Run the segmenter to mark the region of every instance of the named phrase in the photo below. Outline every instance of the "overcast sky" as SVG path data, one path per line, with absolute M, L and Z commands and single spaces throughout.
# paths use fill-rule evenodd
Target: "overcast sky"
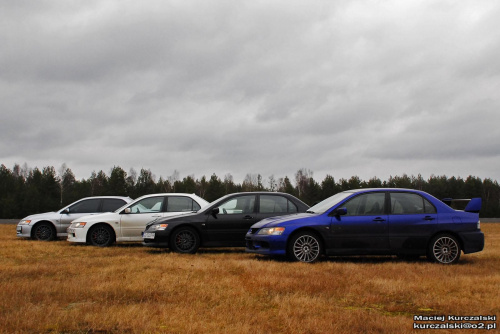
M 90 177 L 92 171 L 109 173 L 113 165 L 128 170 L 150 169 L 157 177 L 169 177 L 176 169 L 181 177 L 232 174 L 235 182 L 242 182 L 246 174 L 292 178 L 299 168 L 310 169 L 318 182 L 328 173 L 337 179 L 356 175 L 365 180 L 376 176 L 385 181 L 390 175 L 438 175 L 500 179 L 500 2 L 496 0 L 290 1 L 164 1 L 138 1 L 0 0 L 0 163 L 11 169 L 15 163 L 31 167 L 60 166 L 65 162 L 78 179 Z

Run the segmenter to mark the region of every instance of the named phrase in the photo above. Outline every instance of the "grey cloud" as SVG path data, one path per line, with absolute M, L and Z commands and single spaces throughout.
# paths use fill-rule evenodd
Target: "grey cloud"
M 375 3 L 368 1 L 351 1 L 339 3 L 294 1 L 265 3 L 152 1 L 145 4 L 131 1 L 31 2 L 3 2 L 1 18 L 5 27 L 0 34 L 5 47 L 0 55 L 0 105 L 2 112 L 0 152 L 6 165 L 26 162 L 32 166 L 42 163 L 58 166 L 64 162 L 80 177 L 89 177 L 91 170 L 107 170 L 116 164 L 124 168 L 149 168 L 158 176 L 168 176 L 175 168 L 183 175 L 223 175 L 230 171 L 238 181 L 248 173 L 289 177 L 301 167 L 310 168 L 318 179 L 328 173 L 344 177 L 359 175 L 365 178 L 407 173 L 468 173 L 499 178 L 495 143 L 499 141 L 495 125 L 499 120 L 498 78 L 499 62 L 495 59 L 500 43 L 497 19 L 500 6 L 492 1 L 479 2 L 421 1 Z

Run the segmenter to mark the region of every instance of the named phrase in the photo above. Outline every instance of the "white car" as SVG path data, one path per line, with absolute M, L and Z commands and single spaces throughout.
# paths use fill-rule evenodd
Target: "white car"
M 17 236 L 23 238 L 30 238 L 43 241 L 49 241 L 54 240 L 58 237 L 67 237 L 66 232 L 72 221 L 78 218 L 92 214 L 96 214 L 106 212 L 112 212 L 128 203 L 132 202 L 132 199 L 128 197 L 110 196 L 91 197 L 83 198 L 63 208 L 56 212 L 51 212 L 31 215 L 22 219 L 17 226 Z
M 174 193 L 164 193 L 160 194 L 152 194 L 143 196 L 111 213 L 81 217 L 73 221 L 68 230 L 68 242 L 87 243 L 96 246 L 106 247 L 116 242 L 135 241 L 143 241 L 142 234 L 147 223 L 160 218 L 177 215 L 190 213 L 198 210 L 208 204 L 204 199 L 194 194 Z

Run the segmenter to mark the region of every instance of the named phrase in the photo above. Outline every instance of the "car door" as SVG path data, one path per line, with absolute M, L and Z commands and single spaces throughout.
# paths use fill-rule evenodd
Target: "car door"
M 171 216 L 188 213 L 192 212 L 197 211 L 201 208 L 197 202 L 191 198 L 186 196 L 167 196 L 166 202 L 166 208 L 164 216 Z
M 363 193 L 349 200 L 343 205 L 347 210 L 347 215 L 332 217 L 331 230 L 328 247 L 332 252 L 337 253 L 361 254 L 382 252 L 388 250 L 389 246 L 388 229 L 388 216 L 385 209 L 386 196 L 386 192 L 375 192 L 371 193 Z
M 436 208 L 426 199 L 419 194 L 407 192 L 390 192 L 390 201 L 391 205 L 389 219 L 389 236 L 391 249 L 398 250 L 413 251 L 422 250 L 426 249 L 429 237 L 433 235 L 437 229 L 438 219 Z
M 99 213 L 99 209 L 101 204 L 101 198 L 92 198 L 79 201 L 65 210 L 60 211 L 61 216 L 60 217 L 58 229 L 57 233 L 65 233 L 72 221 L 76 219 L 87 215 Z
M 163 209 L 165 200 L 165 196 L 151 196 L 153 197 L 148 197 L 133 203 L 120 213 L 120 234 L 122 238 L 134 240 L 142 240 L 141 234 L 148 222 L 158 219 L 164 216 Z
M 260 195 L 259 198 L 258 213 L 257 217 L 256 217 L 258 221 L 263 219 L 276 216 L 280 216 L 299 212 L 297 206 L 285 197 L 280 195 L 271 195 Z
M 245 236 L 250 227 L 257 221 L 256 206 L 256 195 L 242 195 L 229 198 L 218 206 L 219 213 L 215 214 L 208 213 L 206 222 L 202 226 L 206 237 L 205 244 L 213 246 L 244 246 L 245 242 Z

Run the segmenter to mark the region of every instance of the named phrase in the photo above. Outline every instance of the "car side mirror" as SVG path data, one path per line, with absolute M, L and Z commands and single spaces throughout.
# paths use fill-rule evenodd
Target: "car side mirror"
M 67 208 L 63 210 L 62 213 L 67 214 L 71 213 L 70 212 L 70 210 L 71 209 Z
M 220 211 L 218 207 L 217 208 L 213 208 L 211 211 L 211 215 L 215 218 L 217 218 L 217 213 L 218 215 Z
M 129 214 L 131 213 L 131 209 L 129 208 L 125 208 L 124 213 Z
M 346 215 L 347 213 L 347 209 L 344 207 L 340 208 L 339 208 L 334 211 L 336 217 L 337 216 Z

